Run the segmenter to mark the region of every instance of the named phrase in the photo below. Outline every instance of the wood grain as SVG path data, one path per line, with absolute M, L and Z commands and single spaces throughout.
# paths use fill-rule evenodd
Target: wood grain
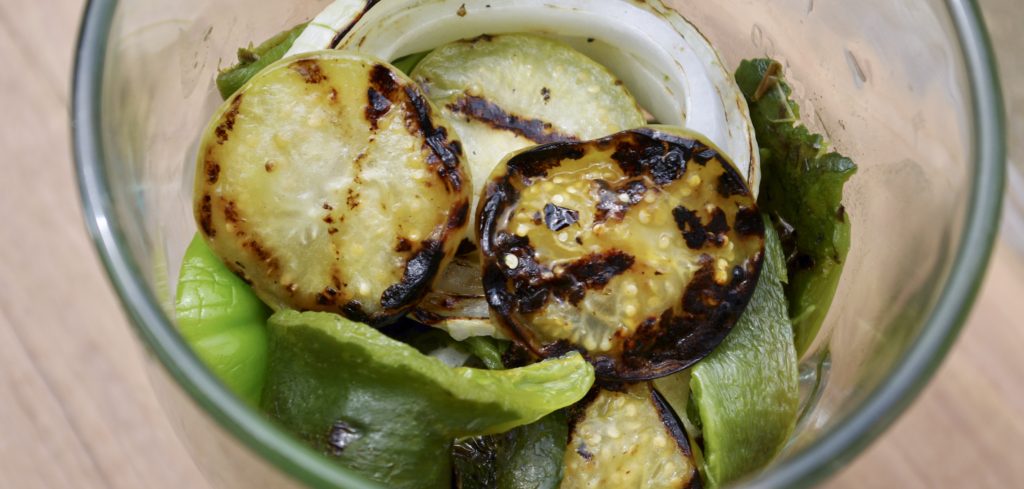
M 0 197 L 4 225 L 0 239 L 0 422 L 0 488 L 208 488 L 170 428 L 143 375 L 143 355 L 105 278 L 83 227 L 69 154 L 66 90 L 74 40 L 81 0 L 6 0 L 0 3 L 0 106 L 5 117 L 0 143 L 4 158 Z M 1024 391 L 1024 330 L 1019 317 L 1024 310 L 1024 270 L 1007 248 L 1000 248 L 965 332 L 930 387 L 896 425 L 858 459 L 825 486 L 830 488 L 879 487 L 1024 487 L 1024 465 L 1017 460 L 1024 451 Z

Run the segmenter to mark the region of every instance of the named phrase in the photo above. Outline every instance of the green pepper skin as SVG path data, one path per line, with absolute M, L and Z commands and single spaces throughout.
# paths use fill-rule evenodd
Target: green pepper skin
M 407 55 L 392 61 L 392 65 L 407 75 L 409 75 L 422 59 L 426 57 L 432 51 L 425 51 Z
M 515 428 L 503 434 L 470 438 L 457 442 L 453 450 L 456 481 L 454 487 L 458 489 L 556 489 L 562 481 L 564 470 L 563 458 L 568 439 L 568 417 L 564 409 L 550 414 L 533 423 Z
M 798 354 L 802 355 L 814 340 L 832 302 L 850 246 L 850 221 L 841 202 L 844 184 L 856 171 L 857 167 L 849 158 L 828 149 L 828 142 L 820 135 L 811 133 L 805 126 L 798 124 L 800 116 L 799 107 L 790 97 L 791 90 L 782 77 L 780 65 L 768 58 L 742 61 L 736 73 L 736 79 L 747 101 L 761 153 L 762 180 L 758 202 L 761 211 L 771 216 L 782 236 L 784 251 L 788 261 L 789 281 L 785 288 L 790 308 Z
M 226 100 L 251 78 L 265 67 L 282 58 L 306 27 L 307 23 L 302 23 L 288 30 L 284 31 L 265 41 L 255 48 L 239 48 L 238 53 L 239 63 L 220 72 L 216 78 L 216 84 L 221 97 Z
M 265 325 L 271 311 L 255 295 L 249 286 L 227 269 L 208 247 L 203 239 L 197 235 L 186 250 L 177 287 L 175 309 L 179 331 L 203 362 L 234 392 L 251 404 L 258 406 L 267 364 L 267 340 Z
M 496 461 L 498 489 L 554 489 L 558 487 L 563 477 L 564 467 L 563 461 L 565 449 L 568 442 L 568 420 L 565 411 L 557 411 L 531 424 L 519 427 L 503 435 L 502 445 Z
M 582 399 L 594 380 L 593 368 L 577 353 L 525 367 L 507 370 L 482 370 L 462 367 L 452 368 L 410 346 L 389 338 L 373 328 L 330 313 L 284 311 L 276 313 L 269 321 L 269 369 L 262 404 L 267 413 L 316 448 L 343 465 L 394 488 L 451 487 L 451 461 L 448 455 L 454 438 L 500 433 L 535 420 Z
M 692 369 L 690 384 L 692 404 L 698 416 L 703 438 L 703 474 L 706 487 L 715 488 L 749 474 L 771 461 L 788 439 L 795 425 L 799 400 L 797 361 L 783 287 L 785 265 L 779 238 L 772 227 L 766 223 L 766 257 L 758 285 L 745 311 L 729 335 L 715 350 Z

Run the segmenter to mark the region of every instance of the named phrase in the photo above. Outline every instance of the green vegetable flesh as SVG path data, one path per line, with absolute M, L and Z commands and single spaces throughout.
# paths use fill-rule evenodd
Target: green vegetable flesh
M 267 412 L 299 436 L 340 463 L 392 487 L 448 487 L 452 468 L 447 454 L 454 438 L 498 433 L 532 422 L 583 397 L 594 380 L 593 369 L 578 353 L 516 369 L 493 371 L 450 367 L 365 325 L 328 313 L 283 311 L 272 316 L 269 323 L 269 365 L 262 405 Z
M 464 489 L 553 489 L 558 487 L 563 477 L 563 457 L 568 437 L 568 421 L 564 411 L 557 411 L 533 423 L 515 428 L 503 434 L 467 439 L 456 443 L 453 451 L 455 470 L 455 488 Z
M 267 341 L 265 326 L 270 311 L 255 295 L 249 286 L 227 269 L 208 247 L 201 237 L 196 236 L 186 251 L 182 265 L 176 293 L 175 311 L 179 331 L 203 362 L 235 393 L 252 404 L 258 404 L 263 386 L 267 360 Z
M 492 370 L 497 370 L 504 369 L 502 355 L 507 348 L 508 343 L 494 338 L 486 337 L 471 337 L 459 343 L 464 349 L 482 361 L 485 367 Z
M 568 447 L 564 451 L 565 475 L 560 487 L 564 489 L 602 488 L 681 489 L 694 487 L 698 479 L 696 467 L 685 432 L 671 408 L 652 389 L 650 383 L 640 383 L 609 390 L 599 389 L 588 402 L 577 408 L 583 411 L 577 415 Z
M 206 241 L 230 269 L 249 280 L 258 296 L 275 310 L 286 309 L 329 311 L 378 326 L 393 322 L 417 304 L 455 253 L 469 226 L 470 181 L 456 135 L 409 78 L 378 59 L 337 51 L 319 51 L 285 59 L 262 70 L 224 103 L 207 127 L 200 144 L 193 198 L 195 218 Z
M 563 479 L 563 457 L 568 438 L 568 421 L 564 411 L 557 411 L 533 423 L 517 428 L 503 435 L 503 444 L 497 459 L 497 488 L 502 489 L 555 489 Z
M 411 74 L 412 72 L 420 62 L 424 58 L 431 52 L 429 51 L 410 54 L 399 58 L 392 61 L 392 65 L 406 74 Z
M 745 60 L 736 71 L 736 79 L 747 100 L 761 153 L 762 182 L 759 203 L 762 211 L 772 216 L 782 236 L 789 272 L 789 282 L 785 288 L 793 324 L 798 354 L 802 355 L 814 340 L 832 302 L 850 245 L 850 222 L 841 201 L 844 183 L 856 172 L 856 165 L 848 158 L 828 149 L 828 143 L 823 136 L 810 133 L 806 127 L 799 124 L 799 106 L 790 98 L 791 89 L 783 79 L 779 65 L 770 59 Z
M 306 27 L 308 23 L 302 23 L 288 30 L 284 31 L 265 41 L 255 48 L 239 48 L 238 53 L 239 63 L 220 72 L 216 78 L 216 84 L 219 92 L 223 99 L 227 99 L 251 78 L 265 67 L 282 58 Z
M 770 226 L 766 226 L 766 259 L 758 285 L 745 311 L 731 332 L 713 352 L 692 368 L 690 384 L 692 405 L 698 415 L 703 437 L 703 473 L 707 487 L 718 487 L 761 468 L 775 456 L 788 439 L 795 425 L 798 403 L 797 359 L 783 288 L 785 272 L 779 237 Z M 771 178 L 770 173 L 765 171 L 765 178 Z

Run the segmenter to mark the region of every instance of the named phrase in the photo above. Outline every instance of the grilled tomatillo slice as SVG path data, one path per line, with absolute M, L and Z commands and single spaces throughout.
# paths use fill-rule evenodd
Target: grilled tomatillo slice
M 392 488 L 450 488 L 451 461 L 448 455 L 455 438 L 500 433 L 535 421 L 584 397 L 594 381 L 593 368 L 577 353 L 505 371 L 446 366 L 441 360 L 427 355 L 372 328 L 329 313 L 282 311 L 269 318 L 269 361 L 262 406 L 271 417 L 339 463 Z
M 562 42 L 527 34 L 506 34 L 502 35 L 485 35 L 444 45 L 435 49 L 416 66 L 411 75 L 452 124 L 462 139 L 473 180 L 474 195 L 478 195 L 491 172 L 504 157 L 513 151 L 544 143 L 593 139 L 646 124 L 642 111 L 622 83 L 603 66 Z
M 544 357 L 574 349 L 585 353 L 601 377 L 626 380 L 657 378 L 685 368 L 707 355 L 728 333 L 750 299 L 760 271 L 764 245 L 764 226 L 745 181 L 726 157 L 701 136 L 683 129 L 654 126 L 622 132 L 593 141 L 544 145 L 515 154 L 496 169 L 484 191 L 477 220 L 484 263 L 484 285 L 490 307 L 515 339 Z
M 564 457 L 564 476 L 560 488 L 565 489 L 604 487 L 625 487 L 639 489 L 679 489 L 701 487 L 697 470 L 687 437 L 680 421 L 664 400 L 646 382 L 623 387 L 619 390 L 600 389 L 582 404 L 582 411 L 578 412 Z
M 390 66 L 373 58 L 334 51 L 323 51 L 279 61 L 254 77 L 227 101 L 206 130 L 200 146 L 195 191 L 195 215 L 204 238 L 230 269 L 244 278 L 270 307 L 339 312 L 352 319 L 380 326 L 400 316 L 420 300 L 466 234 L 470 196 L 470 180 L 462 160 L 461 144 L 412 81 Z

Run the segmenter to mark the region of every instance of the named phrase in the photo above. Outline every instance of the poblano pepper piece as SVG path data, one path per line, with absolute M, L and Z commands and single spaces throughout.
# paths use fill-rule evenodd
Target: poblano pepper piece
M 453 453 L 457 489 L 556 489 L 562 481 L 564 468 L 563 458 L 568 439 L 568 420 L 564 409 L 548 415 L 533 423 L 515 428 L 505 433 L 490 436 L 469 438 L 456 443 Z
M 785 264 L 779 237 L 772 227 L 766 224 L 766 257 L 758 284 L 746 309 L 729 335 L 713 352 L 692 368 L 690 384 L 691 396 L 690 413 L 696 412 L 703 439 L 703 463 L 702 472 L 706 487 L 718 487 L 761 468 L 773 458 L 787 441 L 795 425 L 798 405 L 798 382 L 797 359 L 783 288 L 785 277 Z
M 831 304 L 850 245 L 850 222 L 841 201 L 844 183 L 857 171 L 853 161 L 829 149 L 828 141 L 799 123 L 799 106 L 790 98 L 791 89 L 782 76 L 781 65 L 769 58 L 742 61 L 736 73 L 736 79 L 747 101 L 761 152 L 762 178 L 758 203 L 761 210 L 771 216 L 781 236 L 789 270 L 789 283 L 785 287 L 794 329 L 797 352 L 802 355 L 814 340 Z
M 455 438 L 499 433 L 529 423 L 581 399 L 594 381 L 593 368 L 577 353 L 511 370 L 485 370 L 448 366 L 361 323 L 354 323 L 332 313 L 281 311 L 269 320 L 269 366 L 262 404 L 267 413 L 337 462 L 391 487 L 450 487 L 451 463 L 448 453 Z
M 270 64 L 282 58 L 306 27 L 308 23 L 302 23 L 286 31 L 279 33 L 255 47 L 238 49 L 238 64 L 222 70 L 216 77 L 216 84 L 219 92 L 223 99 L 228 98 L 257 73 Z
M 418 64 L 424 58 L 431 52 L 429 51 L 420 52 L 406 55 L 392 61 L 392 65 L 404 73 L 409 75 Z
M 200 358 L 233 392 L 254 405 L 258 405 L 266 368 L 267 344 L 265 323 L 271 312 L 255 295 L 249 286 L 225 267 L 208 247 L 203 239 L 197 235 L 186 250 L 177 287 L 175 309 L 179 331 Z

